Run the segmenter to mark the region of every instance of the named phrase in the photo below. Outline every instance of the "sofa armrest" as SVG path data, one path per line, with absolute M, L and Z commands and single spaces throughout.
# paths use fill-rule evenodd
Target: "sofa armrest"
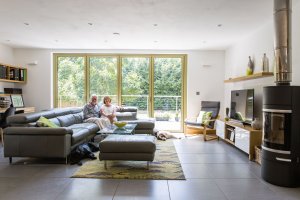
M 54 128 L 44 127 L 9 127 L 5 129 L 4 130 L 4 135 L 64 135 L 68 134 L 72 135 L 73 133 L 72 129 L 65 127 Z

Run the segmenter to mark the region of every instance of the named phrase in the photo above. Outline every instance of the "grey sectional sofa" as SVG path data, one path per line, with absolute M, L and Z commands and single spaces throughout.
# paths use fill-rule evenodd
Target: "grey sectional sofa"
M 47 111 L 32 113 L 21 114 L 8 117 L 7 122 L 11 127 L 4 129 L 4 157 L 9 157 L 12 163 L 12 157 L 40 157 L 45 158 L 49 157 L 56 158 L 65 158 L 66 160 L 72 149 L 79 145 L 92 139 L 99 130 L 98 126 L 93 123 L 84 123 L 83 120 L 82 108 L 64 108 L 60 109 L 55 109 Z M 59 126 L 59 128 L 37 127 L 35 122 L 42 116 L 46 117 Z
M 89 141 L 94 138 L 99 129 L 97 125 L 93 123 L 84 123 L 83 120 L 82 108 L 59 108 L 55 109 L 33 113 L 20 114 L 8 117 L 7 121 L 10 127 L 4 129 L 4 157 L 9 157 L 12 163 L 12 157 L 26 157 L 57 158 L 65 158 L 67 163 L 68 156 L 73 149 L 81 144 Z M 126 107 L 118 110 L 117 115 L 118 120 L 122 121 L 126 121 L 129 123 L 137 123 L 135 133 L 152 134 L 154 133 L 155 120 L 150 118 L 148 119 L 136 119 L 137 109 L 133 107 Z M 42 116 L 46 117 L 59 126 L 59 128 L 37 127 L 35 122 Z

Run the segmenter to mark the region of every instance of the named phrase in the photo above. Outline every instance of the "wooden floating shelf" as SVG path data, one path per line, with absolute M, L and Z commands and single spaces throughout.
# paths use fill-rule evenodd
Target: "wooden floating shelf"
M 8 82 L 19 83 L 25 83 L 25 81 L 12 80 L 6 79 L 0 79 L 0 81 L 4 82 Z
M 269 77 L 274 75 L 273 72 L 258 72 L 260 73 L 251 74 L 253 75 L 244 76 L 233 78 L 228 79 L 223 82 L 225 83 L 236 82 L 248 80 L 256 79 L 260 78 Z

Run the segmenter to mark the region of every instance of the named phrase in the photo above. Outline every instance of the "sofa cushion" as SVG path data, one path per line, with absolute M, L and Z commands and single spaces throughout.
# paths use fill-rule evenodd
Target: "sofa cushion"
M 79 113 L 73 114 L 73 115 L 75 119 L 75 124 L 83 123 L 83 113 L 81 112 Z
M 73 131 L 72 139 L 72 143 L 71 144 L 73 145 L 77 143 L 85 140 L 89 134 L 89 130 L 85 128 L 79 128 L 75 129 L 76 128 L 72 129 Z
M 131 120 L 135 120 L 137 119 L 136 115 L 137 117 L 137 113 L 135 112 L 117 112 L 116 115 L 118 121 Z
M 84 128 L 89 130 L 91 132 L 95 133 L 99 131 L 99 128 L 96 124 L 92 123 L 80 123 L 78 124 L 74 124 L 68 127 L 68 128 L 75 129 L 84 129 Z
M 75 124 L 76 120 L 76 119 L 73 114 L 69 114 L 67 115 L 57 117 L 58 121 L 59 120 L 61 126 L 63 127 L 67 127 L 73 124 Z
M 154 129 L 155 125 L 155 119 L 153 118 L 150 118 L 146 119 L 141 119 L 130 121 L 126 121 L 130 124 L 137 124 L 136 130 L 137 129 Z
M 21 126 L 28 126 L 28 122 L 29 123 L 35 122 L 42 116 L 48 119 L 54 118 L 60 116 L 71 114 L 77 114 L 82 112 L 82 108 L 74 107 L 76 108 L 58 108 L 47 110 L 42 111 L 33 113 L 24 113 L 16 115 L 11 116 L 7 118 L 7 122 L 9 125 L 16 126 L 14 125 Z
M 52 111 L 42 111 L 44 112 L 30 113 L 24 113 L 16 115 L 9 116 L 7 119 L 7 123 L 11 125 L 16 124 L 25 124 L 33 122 L 35 122 L 42 116 L 43 116 L 49 119 L 55 117 L 55 113 Z
M 137 110 L 137 107 L 132 107 L 134 106 L 129 107 L 131 106 L 128 106 L 124 107 L 119 107 L 117 108 L 117 112 L 137 112 L 138 108 Z

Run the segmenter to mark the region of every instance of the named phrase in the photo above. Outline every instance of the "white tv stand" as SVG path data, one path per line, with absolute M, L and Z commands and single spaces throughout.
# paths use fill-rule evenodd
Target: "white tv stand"
M 241 124 L 243 123 L 238 123 L 230 121 L 216 120 L 215 125 L 216 129 L 216 133 L 220 138 L 246 153 L 249 155 L 249 160 L 253 160 L 254 158 L 255 146 L 257 146 L 261 145 L 262 139 L 262 130 L 255 130 L 250 127 L 252 126 L 246 125 Z

